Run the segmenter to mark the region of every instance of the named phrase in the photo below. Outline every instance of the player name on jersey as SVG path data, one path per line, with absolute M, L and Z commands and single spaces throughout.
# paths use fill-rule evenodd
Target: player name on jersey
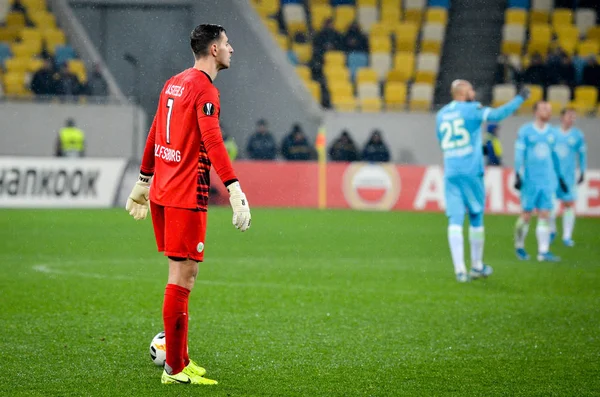
M 165 147 L 159 144 L 155 144 L 155 157 L 161 158 L 163 160 L 169 162 L 175 162 L 179 163 L 181 160 L 181 151 Z

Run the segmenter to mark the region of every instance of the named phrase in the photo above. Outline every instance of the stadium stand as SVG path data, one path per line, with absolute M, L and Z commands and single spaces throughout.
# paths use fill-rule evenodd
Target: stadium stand
M 567 106 L 575 108 L 580 115 L 589 115 L 598 111 L 598 90 L 600 86 L 600 27 L 597 23 L 598 19 L 597 10 L 593 8 L 566 8 L 556 7 L 554 0 L 510 0 L 505 14 L 501 52 L 509 57 L 513 77 L 507 81 L 498 81 L 493 91 L 493 103 L 500 104 L 506 102 L 509 86 L 535 82 L 533 95 L 528 102 L 532 102 L 537 98 L 544 98 L 549 101 L 558 109 Z M 531 106 L 523 106 L 520 112 L 531 112 Z
M 425 111 L 431 109 L 433 88 L 436 82 L 448 18 L 449 0 L 443 0 L 399 0 L 310 0 L 305 2 L 298 0 L 251 0 L 254 7 L 281 48 L 289 54 L 288 58 L 297 65 L 298 74 L 314 97 L 325 106 L 341 111 L 354 111 L 359 110 L 364 112 L 414 110 Z M 360 41 L 362 35 L 366 42 L 364 46 L 348 46 L 348 42 Z
M 44 67 L 44 59 L 52 59 L 55 67 L 60 69 L 61 65 L 67 65 L 67 70 L 53 75 L 58 87 L 56 92 L 48 92 L 48 94 L 58 94 L 62 93 L 73 94 L 71 89 L 64 90 L 60 87 L 67 73 L 76 75 L 80 88 L 87 80 L 87 74 L 85 66 L 81 60 L 77 59 L 74 49 L 68 45 L 65 34 L 56 23 L 56 19 L 49 8 L 45 0 L 0 0 L 0 89 L 8 96 L 22 98 L 29 98 L 35 93 L 31 91 L 30 84 L 34 75 Z

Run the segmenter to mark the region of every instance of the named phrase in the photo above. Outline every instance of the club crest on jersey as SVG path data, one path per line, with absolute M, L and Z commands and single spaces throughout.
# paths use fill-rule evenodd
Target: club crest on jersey
M 201 253 L 204 249 L 204 244 L 203 242 L 199 242 L 197 246 L 197 252 Z
M 215 114 L 215 107 L 212 103 L 208 102 L 209 103 L 204 104 L 203 109 L 203 113 L 208 116 L 211 116 Z

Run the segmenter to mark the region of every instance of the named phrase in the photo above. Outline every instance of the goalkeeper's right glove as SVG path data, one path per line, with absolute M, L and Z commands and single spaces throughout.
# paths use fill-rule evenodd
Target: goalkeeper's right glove
M 151 177 L 140 173 L 138 180 L 134 186 L 128 198 L 126 205 L 126 209 L 135 220 L 142 220 L 146 218 L 149 207 L 149 186 Z
M 232 224 L 243 232 L 249 229 L 251 224 L 251 216 L 248 202 L 245 195 L 242 191 L 239 182 L 233 182 L 226 187 L 230 195 L 230 202 L 233 212 Z
M 520 89 L 520 90 L 518 94 L 520 96 L 525 100 L 526 100 L 529 98 L 530 94 L 530 90 L 528 87 L 524 86 Z
M 516 190 L 520 190 L 522 186 L 522 182 L 519 173 L 515 173 L 515 178 L 514 187 Z

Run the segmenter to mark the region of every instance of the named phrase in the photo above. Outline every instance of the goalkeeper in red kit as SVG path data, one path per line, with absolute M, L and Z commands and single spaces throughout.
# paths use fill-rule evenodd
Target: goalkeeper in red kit
M 220 26 L 204 24 L 196 27 L 191 34 L 191 47 L 195 57 L 194 66 L 169 79 L 160 93 L 157 111 L 148 136 L 143 156 L 139 178 L 128 199 L 126 209 L 137 220 L 144 219 L 150 207 L 158 251 L 168 256 L 169 270 L 163 305 L 163 318 L 166 341 L 166 361 L 161 380 L 163 384 L 185 383 L 211 385 L 218 382 L 203 377 L 207 371 L 188 357 L 188 297 L 194 285 L 198 270 L 198 263 L 203 261 L 207 220 L 207 209 L 210 184 L 209 176 L 211 164 L 229 192 L 234 226 L 244 232 L 250 227 L 251 217 L 247 199 L 242 191 L 229 159 L 219 126 L 220 106 L 219 93 L 213 82 L 220 70 L 229 68 L 233 51 L 224 28 Z

